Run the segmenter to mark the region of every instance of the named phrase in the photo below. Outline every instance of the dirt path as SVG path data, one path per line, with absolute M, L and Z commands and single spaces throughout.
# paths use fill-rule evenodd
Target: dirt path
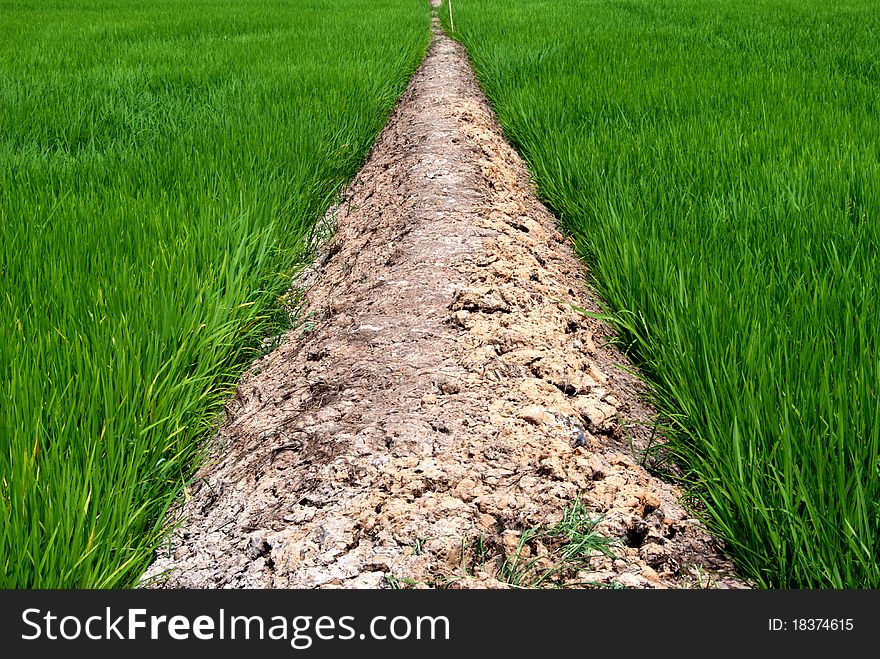
M 535 567 L 554 565 L 552 541 L 520 543 L 524 529 L 553 525 L 579 494 L 593 517 L 604 516 L 596 531 L 619 541 L 610 556 L 597 553 L 588 566 L 561 573 L 567 581 L 652 587 L 739 586 L 705 530 L 682 508 L 676 488 L 649 475 L 637 462 L 652 415 L 639 401 L 640 384 L 618 368 L 626 359 L 606 344 L 610 330 L 574 312 L 568 304 L 597 309 L 583 285 L 584 271 L 551 215 L 537 202 L 521 160 L 505 142 L 461 48 L 435 28 L 434 43 L 364 167 L 332 214 L 337 230 L 309 283 L 307 321 L 245 375 L 215 449 L 216 462 L 206 469 L 179 514 L 185 522 L 145 576 L 151 578 L 173 569 L 161 583 L 171 587 L 382 587 L 395 583 L 413 586 L 504 587 L 503 563 L 523 543 L 522 560 L 547 554 Z M 620 420 L 636 435 L 631 448 Z

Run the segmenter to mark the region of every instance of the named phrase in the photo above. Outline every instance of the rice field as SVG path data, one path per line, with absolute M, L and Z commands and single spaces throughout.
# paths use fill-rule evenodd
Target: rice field
M 765 588 L 875 588 L 880 586 L 880 289 L 880 48 L 880 7 L 872 0 L 758 0 L 754 2 L 700 0 L 454 0 L 455 34 L 465 45 L 507 135 L 527 159 L 542 196 L 559 216 L 591 268 L 592 283 L 607 303 L 610 316 L 651 382 L 676 461 L 684 464 L 697 507 L 726 542 L 743 575 Z
M 147 5 L 130 0 L 0 0 L 0 588 L 108 588 L 134 585 L 163 537 L 163 515 L 188 480 L 241 370 L 291 321 L 285 309 L 290 278 L 307 259 L 316 221 L 359 166 L 428 45 L 429 3 L 406 0 L 158 0 Z M 525 157 L 543 198 L 573 237 L 622 340 L 649 381 L 669 441 L 654 457 L 682 465 L 694 508 L 724 541 L 742 574 L 764 588 L 880 588 L 880 262 L 880 11 L 873 0 L 515 0 L 453 0 L 455 36 L 463 42 L 508 137 Z M 449 30 L 448 4 L 439 13 Z
M 308 257 L 305 239 L 342 184 L 355 173 L 428 45 L 428 4 L 395 0 L 158 0 L 146 4 L 129 0 L 0 0 L 0 588 L 102 588 L 131 586 L 144 570 L 160 537 L 163 514 L 185 482 L 239 372 L 260 352 L 262 339 L 282 329 L 286 317 L 279 302 L 295 270 Z

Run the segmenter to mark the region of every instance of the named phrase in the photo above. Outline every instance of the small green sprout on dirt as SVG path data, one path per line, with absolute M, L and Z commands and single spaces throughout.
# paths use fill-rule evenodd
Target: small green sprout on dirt
M 389 572 L 384 575 L 386 581 L 390 589 L 411 589 L 420 583 L 415 580 L 403 577 L 396 577 L 393 573 Z
M 503 563 L 498 574 L 498 579 L 515 587 L 530 588 L 546 587 L 552 585 L 559 587 L 574 585 L 596 585 L 576 581 L 578 572 L 589 568 L 591 559 L 597 555 L 614 556 L 613 549 L 618 541 L 595 532 L 602 517 L 592 518 L 582 500 L 578 498 L 564 510 L 562 521 L 547 529 L 534 528 L 525 530 L 521 535 L 517 548 Z
M 413 542 L 412 547 L 412 553 L 417 556 L 422 554 L 424 546 L 424 544 L 427 540 L 427 538 L 421 538 L 417 537 Z
M 462 536 L 461 545 L 461 566 L 463 571 L 470 576 L 475 576 L 477 569 L 485 564 L 488 559 L 489 552 L 489 548 L 487 540 L 483 534 L 472 536 L 466 534 Z

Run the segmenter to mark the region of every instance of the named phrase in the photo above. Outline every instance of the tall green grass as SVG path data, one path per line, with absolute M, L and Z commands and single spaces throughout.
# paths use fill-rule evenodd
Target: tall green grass
M 192 471 L 202 439 L 220 411 L 224 395 L 263 337 L 273 330 L 279 300 L 304 254 L 304 238 L 341 184 L 355 172 L 428 45 L 428 7 L 418 0 L 282 0 L 32 1 L 0 0 L 0 588 L 129 586 L 142 574 L 161 535 L 163 513 Z
M 542 194 L 573 235 L 590 265 L 595 284 L 655 386 L 657 402 L 669 423 L 675 454 L 686 465 L 712 528 L 723 536 L 742 573 L 764 587 L 873 588 L 880 586 L 880 340 L 880 64 L 878 3 L 868 0 L 758 0 L 753 2 L 709 0 L 455 0 L 455 35 L 463 41 L 505 130 L 527 160 Z

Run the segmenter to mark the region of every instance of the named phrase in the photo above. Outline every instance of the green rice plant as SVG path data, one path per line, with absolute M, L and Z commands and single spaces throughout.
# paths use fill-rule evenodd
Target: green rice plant
M 155 2 L 66 0 L 0 0 L 0 393 L 0 588 L 123 587 L 135 583 L 161 539 L 164 512 L 194 471 L 205 436 L 215 424 L 237 375 L 260 349 L 263 338 L 280 332 L 279 300 L 308 255 L 307 236 L 342 184 L 355 173 L 428 45 L 429 10 L 424 3 L 399 0 L 159 0 Z
M 880 69 L 877 44 L 880 16 L 872 0 L 758 0 L 753 2 L 708 0 L 456 0 L 454 37 L 463 41 L 506 134 L 527 161 L 541 195 L 573 237 L 589 267 L 590 282 L 604 300 L 640 368 L 651 381 L 675 459 L 688 470 L 688 480 L 712 529 L 723 537 L 741 572 L 761 586 L 783 588 L 875 588 L 880 586 L 880 310 Z

